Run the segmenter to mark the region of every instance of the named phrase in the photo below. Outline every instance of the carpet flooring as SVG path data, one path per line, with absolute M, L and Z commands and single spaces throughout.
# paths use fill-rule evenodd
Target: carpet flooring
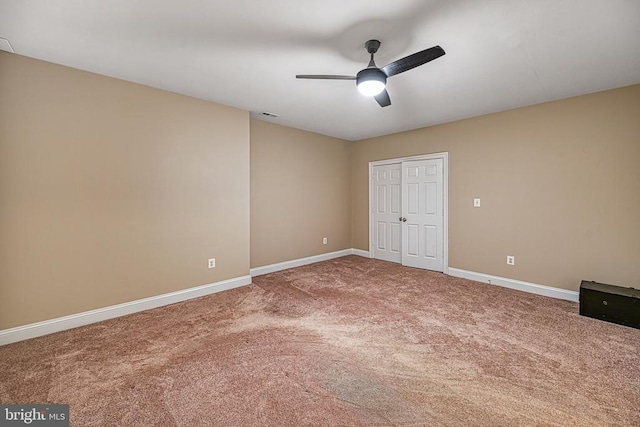
M 0 347 L 0 403 L 69 403 L 72 426 L 640 426 L 640 330 L 580 317 L 576 304 L 355 256 L 346 257 L 257 277 L 250 286 L 14 344 Z

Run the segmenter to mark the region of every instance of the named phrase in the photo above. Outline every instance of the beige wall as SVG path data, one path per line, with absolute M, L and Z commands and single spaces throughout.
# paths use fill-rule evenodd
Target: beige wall
M 244 275 L 249 274 L 249 113 L 199 100 L 27 58 L 0 52 L 0 330 Z M 217 268 L 210 270 L 205 266 L 208 258 L 217 257 Z
M 582 279 L 640 287 L 640 85 L 628 87 L 451 123 L 353 143 L 352 152 L 352 241 L 355 248 L 368 250 L 368 161 L 445 151 L 449 151 L 449 254 L 452 267 L 573 290 L 577 290 Z M 516 266 L 506 266 L 506 255 L 515 255 Z M 482 198 L 482 208 L 472 208 L 473 197 Z
M 0 330 L 244 275 L 254 267 L 350 248 L 368 249 L 368 161 L 445 151 L 450 152 L 450 266 L 574 290 L 582 278 L 640 287 L 640 228 L 639 223 L 640 199 L 640 85 L 353 143 L 252 119 L 247 112 L 35 60 L 0 52 Z M 505 266 L 505 255 L 516 255 L 516 267 Z M 216 257 L 216 269 L 206 269 L 206 258 Z M 473 209 L 472 198 L 482 197 L 482 209 Z M 322 245 L 322 237 L 329 237 L 329 245 Z
M 251 123 L 251 267 L 257 267 L 334 251 L 351 248 L 350 233 L 351 207 L 350 202 L 349 167 L 350 142 L 253 119 Z M 322 245 L 322 237 L 328 237 L 328 245 Z

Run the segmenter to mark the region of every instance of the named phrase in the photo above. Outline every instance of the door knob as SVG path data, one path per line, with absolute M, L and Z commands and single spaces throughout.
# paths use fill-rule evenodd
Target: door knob
M 399 221 L 404 222 L 408 221 L 407 220 L 406 218 L 402 217 L 401 218 L 400 216 Z

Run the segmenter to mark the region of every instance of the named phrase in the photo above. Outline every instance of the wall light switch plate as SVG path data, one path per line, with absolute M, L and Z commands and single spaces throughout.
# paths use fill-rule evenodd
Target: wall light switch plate
M 480 207 L 481 205 L 481 199 L 479 198 L 474 198 L 473 205 L 475 207 Z

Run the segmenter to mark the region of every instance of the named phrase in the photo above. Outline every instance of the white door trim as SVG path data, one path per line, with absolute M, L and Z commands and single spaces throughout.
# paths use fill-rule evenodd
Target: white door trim
M 444 244 L 444 263 L 443 274 L 449 274 L 448 249 L 448 159 L 448 152 L 436 153 L 375 161 L 369 162 L 368 187 L 369 185 L 369 201 L 368 205 L 369 213 L 369 257 L 373 259 L 373 238 L 374 234 L 373 225 L 373 207 L 372 203 L 373 199 L 372 176 L 374 166 L 393 164 L 408 161 L 439 159 L 443 159 L 443 178 L 444 216 L 443 220 Z

